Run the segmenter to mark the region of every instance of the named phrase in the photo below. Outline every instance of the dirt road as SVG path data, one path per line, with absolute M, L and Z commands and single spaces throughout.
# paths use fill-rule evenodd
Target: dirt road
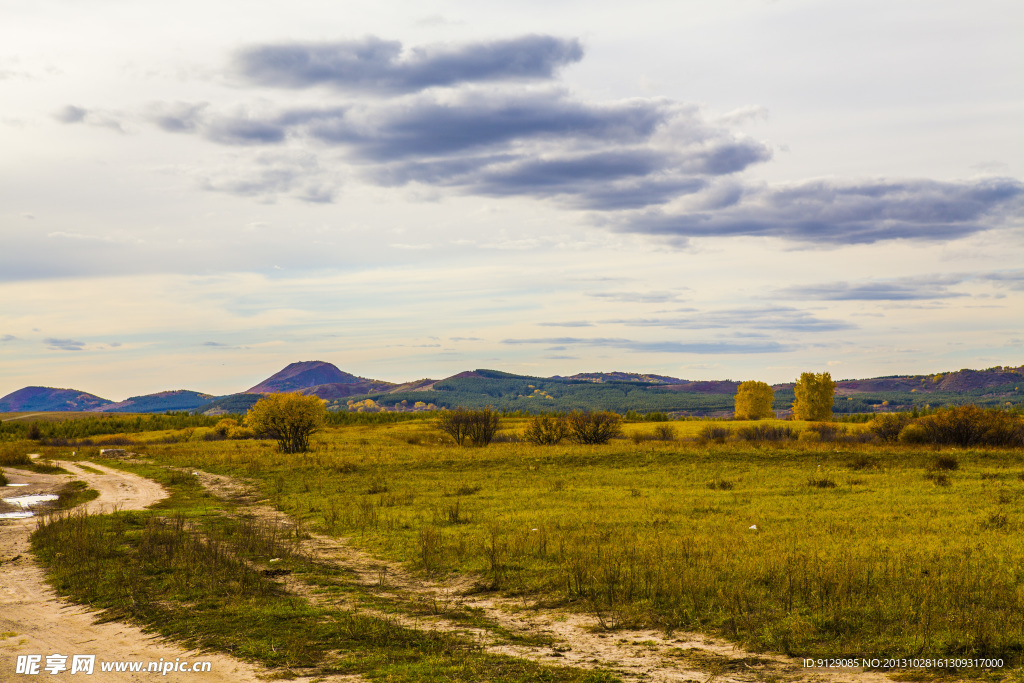
M 0 521 L 0 681 L 57 680 L 115 682 L 164 680 L 203 683 L 249 683 L 261 680 L 259 668 L 226 656 L 192 652 L 128 625 L 117 623 L 94 624 L 94 613 L 60 600 L 44 582 L 43 573 L 30 556 L 28 538 L 36 522 L 30 519 Z M 85 481 L 101 494 L 84 507 L 93 512 L 143 509 L 168 495 L 158 483 L 135 475 L 89 463 L 81 463 L 105 473 L 96 475 L 71 463 L 59 462 L 74 475 L 46 475 L 5 467 L 5 472 L 11 483 L 25 483 L 29 485 L 7 490 L 4 495 L 51 492 L 67 481 L 75 479 Z M 144 662 L 143 668 L 162 659 L 166 662 L 211 662 L 209 673 L 132 673 L 100 672 L 101 662 Z M 90 677 L 70 673 L 73 655 L 96 655 L 95 673 Z M 17 655 L 42 655 L 38 675 L 17 675 L 16 670 Z M 68 670 L 52 675 L 45 669 L 47 655 L 65 655 Z

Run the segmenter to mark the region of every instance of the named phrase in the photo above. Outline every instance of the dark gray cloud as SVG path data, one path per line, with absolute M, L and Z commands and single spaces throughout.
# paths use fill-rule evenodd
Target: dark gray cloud
M 855 325 L 839 320 L 822 319 L 808 312 L 789 307 L 770 307 L 766 308 L 751 308 L 696 312 L 691 315 L 607 320 L 599 321 L 603 324 L 619 324 L 638 327 L 660 327 L 678 329 L 724 329 L 747 328 L 799 332 L 828 332 L 841 330 L 856 329 Z
M 753 186 L 738 174 L 773 157 L 769 146 L 730 131 L 730 117 L 707 121 L 699 108 L 659 98 L 597 103 L 577 98 L 549 83 L 559 68 L 583 59 L 579 41 L 544 36 L 525 36 L 493 42 L 405 49 L 401 43 L 373 37 L 335 43 L 255 45 L 237 53 L 233 68 L 250 83 L 291 89 L 323 85 L 371 96 L 313 107 L 263 105 L 230 113 L 213 111 L 203 103 L 154 104 L 149 119 L 165 131 L 201 135 L 217 144 L 305 149 L 313 156 L 332 154 L 331 165 L 342 164 L 370 182 L 382 186 L 427 185 L 479 196 L 548 198 L 567 208 L 592 210 L 592 223 L 616 231 L 659 236 L 678 248 L 699 237 L 768 236 L 823 247 L 896 240 L 944 241 L 1014 224 L 1024 212 L 1024 183 L 1006 177 L 948 183 L 923 179 L 858 181 L 820 180 L 785 186 Z M 337 183 L 323 180 L 323 171 L 312 166 L 268 167 L 209 182 L 205 186 L 245 196 L 291 195 L 307 201 L 332 201 Z M 819 297 L 899 298 L 899 290 L 821 291 Z M 92 121 L 94 113 L 69 107 L 64 119 Z M 523 78 L 541 82 L 523 88 Z
M 360 40 L 310 44 L 298 43 L 252 46 L 241 51 L 235 56 L 234 68 L 245 80 L 258 85 L 288 88 L 306 88 L 319 85 L 326 85 L 344 90 L 390 94 L 417 92 L 426 88 L 470 83 L 551 78 L 558 68 L 581 60 L 584 52 L 578 40 L 536 35 L 529 35 L 511 39 L 454 46 L 444 45 L 411 48 L 404 55 L 402 42 L 369 37 Z
M 387 104 L 360 110 L 302 111 L 290 112 L 281 118 L 282 124 L 304 125 L 306 135 L 321 142 L 349 146 L 363 161 L 382 162 L 459 154 L 484 149 L 508 149 L 508 145 L 535 141 L 549 144 L 552 151 L 560 151 L 569 142 L 601 143 L 604 148 L 645 142 L 673 113 L 667 103 L 646 100 L 597 105 L 572 100 L 560 91 L 506 93 L 482 92 L 464 93 L 453 99 L 441 99 L 426 95 L 398 105 Z
M 86 346 L 85 342 L 78 341 L 70 339 L 65 339 L 47 338 L 43 340 L 49 350 L 77 351 L 81 351 Z
M 792 351 L 796 347 L 772 341 L 744 342 L 736 342 L 725 340 L 684 342 L 674 341 L 666 341 L 644 342 L 620 338 L 595 338 L 556 337 L 548 338 L 506 339 L 501 342 L 510 345 L 555 344 L 566 346 L 574 345 L 608 347 L 637 352 L 662 353 L 717 354 L 769 353 Z
M 708 189 L 709 179 L 743 170 L 750 164 L 769 160 L 772 152 L 763 144 L 706 128 L 691 112 L 663 101 L 641 100 L 596 105 L 570 99 L 563 91 L 511 93 L 473 92 L 442 99 L 426 94 L 401 103 L 241 112 L 231 115 L 211 114 L 203 104 L 166 104 L 150 106 L 150 120 L 169 132 L 200 134 L 222 145 L 275 146 L 290 140 L 344 149 L 365 178 L 382 186 L 401 186 L 412 182 L 455 188 L 472 195 L 558 198 L 570 206 L 603 211 L 644 208 Z M 660 150 L 652 140 L 656 133 L 669 124 L 693 126 L 694 133 L 688 142 Z
M 1024 184 L 1011 178 L 995 178 L 974 181 L 946 182 L 927 180 L 855 182 L 814 181 L 791 187 L 766 189 L 748 194 L 744 201 L 723 210 L 673 214 L 655 210 L 620 218 L 619 231 L 659 235 L 677 239 L 731 236 L 769 236 L 825 245 L 862 244 L 895 239 L 939 241 L 954 239 L 1006 224 L 1021 214 Z

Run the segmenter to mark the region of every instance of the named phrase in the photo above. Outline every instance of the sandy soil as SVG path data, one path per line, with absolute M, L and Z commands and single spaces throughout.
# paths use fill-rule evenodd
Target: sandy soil
M 33 680 L 40 677 L 50 680 L 80 680 L 83 676 L 66 671 L 53 675 L 42 669 L 39 676 L 20 676 L 15 673 L 17 655 L 43 655 L 43 667 L 49 654 L 68 655 L 67 665 L 70 669 L 72 654 L 94 654 L 97 658 L 95 673 L 85 681 L 152 681 L 156 673 L 101 673 L 100 660 L 165 661 L 208 661 L 212 664 L 210 673 L 169 673 L 159 679 L 170 681 L 194 681 L 198 683 L 247 683 L 261 680 L 259 668 L 224 655 L 202 654 L 190 651 L 131 626 L 118 623 L 94 624 L 95 613 L 60 600 L 44 582 L 43 573 L 30 556 L 28 538 L 37 521 L 30 519 L 0 521 L 0 681 Z M 168 495 L 159 484 L 138 476 L 88 463 L 82 463 L 106 473 L 96 474 L 84 470 L 71 463 L 59 462 L 74 475 L 46 475 L 5 467 L 6 476 L 13 483 L 26 483 L 30 485 L 4 491 L 7 496 L 52 492 L 65 482 L 76 479 L 85 481 L 100 493 L 100 497 L 83 506 L 93 512 L 142 509 Z
M 407 626 L 464 632 L 479 639 L 489 651 L 520 657 L 547 664 L 610 669 L 629 683 L 681 682 L 818 681 L 825 683 L 892 683 L 884 674 L 857 669 L 807 670 L 796 658 L 747 652 L 728 642 L 694 633 L 676 632 L 669 636 L 662 631 L 604 630 L 598 617 L 542 607 L 477 591 L 473 579 L 463 578 L 442 583 L 429 582 L 406 571 L 397 563 L 383 561 L 349 545 L 345 540 L 312 533 L 302 551 L 347 570 L 355 581 L 374 590 L 378 596 L 395 598 L 401 603 L 416 603 L 437 606 L 437 613 L 461 607 L 482 609 L 487 618 L 514 632 L 554 638 L 553 646 L 513 646 L 494 643 L 493 633 L 448 621 L 442 617 L 387 616 Z M 288 524 L 287 517 L 269 506 L 258 504 L 255 489 L 228 477 L 196 471 L 200 481 L 211 493 L 244 504 L 246 513 Z M 291 577 L 282 577 L 289 589 L 317 602 L 327 601 L 322 594 Z

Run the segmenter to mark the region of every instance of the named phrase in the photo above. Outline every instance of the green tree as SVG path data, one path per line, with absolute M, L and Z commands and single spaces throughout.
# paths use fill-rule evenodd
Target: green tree
M 794 388 L 795 398 L 793 409 L 798 419 L 812 421 L 832 421 L 833 400 L 835 384 L 828 372 L 815 374 L 806 372 L 801 375 Z
M 276 439 L 282 451 L 286 453 L 308 452 L 310 436 L 323 427 L 326 419 L 326 408 L 323 400 L 316 396 L 304 396 L 298 393 L 281 393 L 270 395 L 257 401 L 247 413 L 245 423 L 258 435 Z
M 774 392 L 771 386 L 763 382 L 757 381 L 745 381 L 738 386 L 735 402 L 734 415 L 736 419 L 758 420 L 764 418 L 773 417 Z

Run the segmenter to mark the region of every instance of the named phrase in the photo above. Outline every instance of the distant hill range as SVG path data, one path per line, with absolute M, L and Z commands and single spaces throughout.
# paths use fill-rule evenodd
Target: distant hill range
M 148 395 L 132 397 L 121 402 L 108 404 L 95 410 L 102 412 L 153 413 L 161 413 L 169 411 L 192 411 L 216 398 L 212 395 L 188 390 L 172 390 Z
M 244 392 L 218 397 L 194 391 L 179 390 L 134 397 L 117 403 L 81 391 L 28 386 L 0 399 L 0 412 L 94 411 L 135 413 L 185 411 L 210 414 L 243 413 L 265 394 L 294 391 L 323 398 L 331 410 L 410 411 L 462 406 L 531 412 L 583 409 L 716 415 L 730 411 L 739 381 L 693 381 L 660 375 L 622 372 L 582 373 L 573 376 L 533 377 L 482 369 L 462 372 L 442 380 L 424 379 L 402 384 L 364 378 L 341 371 L 334 365 L 320 360 L 293 363 Z M 965 370 L 927 375 L 902 375 L 837 382 L 834 410 L 841 413 L 865 412 L 902 407 L 971 403 L 986 406 L 1023 405 L 1024 367 L 999 367 L 982 370 Z M 775 385 L 777 411 L 787 410 L 793 399 L 793 383 Z
M 86 411 L 99 409 L 114 402 L 78 390 L 33 386 L 29 386 L 9 394 L 0 399 L 0 412 L 23 412 Z

